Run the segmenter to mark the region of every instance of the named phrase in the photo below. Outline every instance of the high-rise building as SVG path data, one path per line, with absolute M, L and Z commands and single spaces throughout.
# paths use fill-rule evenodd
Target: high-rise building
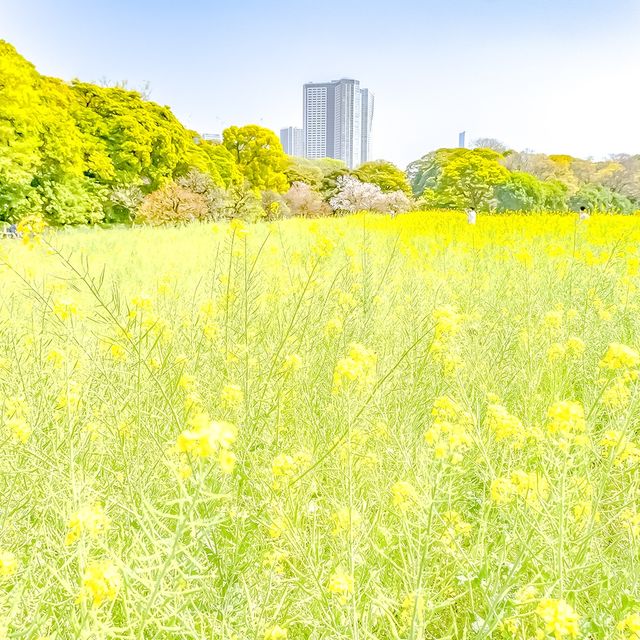
M 365 162 L 371 159 L 371 131 L 374 109 L 374 95 L 367 89 L 361 89 L 361 96 L 362 109 L 361 126 L 362 137 L 361 150 L 361 162 Z
M 202 135 L 202 139 L 205 140 L 210 141 L 221 142 L 222 140 L 222 135 L 219 133 L 203 133 Z
M 459 133 L 458 147 L 461 148 L 465 148 L 466 146 L 466 131 L 464 131 Z
M 303 86 L 303 113 L 304 157 L 314 159 L 328 157 L 334 157 L 335 109 L 335 83 L 310 83 Z
M 280 129 L 280 140 L 284 150 L 288 155 L 300 157 L 304 157 L 304 146 L 303 129 L 294 127 L 288 127 Z
M 325 83 L 306 83 L 303 88 L 304 156 L 308 158 L 332 157 L 344 161 L 350 169 L 369 159 L 370 152 L 371 125 L 373 113 L 373 94 L 366 89 L 361 89 L 358 80 L 342 79 Z

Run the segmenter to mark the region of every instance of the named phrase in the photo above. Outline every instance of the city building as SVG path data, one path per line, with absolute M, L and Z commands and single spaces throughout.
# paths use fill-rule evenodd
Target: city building
M 464 131 L 459 133 L 458 140 L 458 147 L 461 148 L 466 148 L 466 131 Z
M 222 142 L 222 135 L 218 133 L 203 133 L 202 135 L 202 139 L 204 140 L 211 141 Z
M 303 129 L 294 127 L 280 128 L 280 140 L 284 150 L 288 155 L 300 157 L 304 157 L 304 146 Z
M 361 124 L 362 139 L 361 146 L 361 162 L 365 162 L 371 159 L 371 132 L 374 109 L 374 95 L 367 89 L 361 89 L 361 96 L 362 111 Z
M 303 88 L 303 114 L 304 156 L 308 158 L 319 158 L 330 157 L 344 161 L 352 169 L 370 158 L 371 126 L 373 114 L 373 95 L 368 89 L 361 89 L 358 80 L 348 79 L 341 79 L 324 83 L 306 83 Z

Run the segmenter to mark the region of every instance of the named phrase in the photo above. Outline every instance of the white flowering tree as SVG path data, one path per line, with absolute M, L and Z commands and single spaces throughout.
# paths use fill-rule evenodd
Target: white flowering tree
M 292 215 L 311 217 L 321 216 L 330 214 L 331 210 L 320 194 L 304 182 L 294 182 L 289 190 L 282 196 L 290 209 Z
M 396 191 L 384 193 L 379 186 L 368 182 L 363 182 L 352 176 L 340 176 L 337 181 L 338 190 L 336 195 L 331 198 L 329 202 L 334 211 L 345 211 L 353 213 L 359 211 L 375 211 L 395 214 L 404 211 L 408 211 L 411 207 L 411 203 L 406 194 L 401 191 Z
M 369 210 L 374 211 L 379 211 L 381 202 L 384 196 L 380 188 L 376 185 L 369 183 L 363 182 L 352 176 L 340 176 L 337 181 L 338 192 L 330 200 L 330 205 L 334 211 L 342 211 L 353 212 Z
M 402 191 L 399 190 L 386 193 L 383 194 L 384 200 L 384 211 L 390 212 L 394 214 L 410 211 L 412 207 L 411 199 Z

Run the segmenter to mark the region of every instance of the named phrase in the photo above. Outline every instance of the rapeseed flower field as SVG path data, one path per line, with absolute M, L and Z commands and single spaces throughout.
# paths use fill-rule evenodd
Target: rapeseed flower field
M 40 639 L 403 639 L 489 638 L 521 640 L 640 639 L 640 418 L 638 373 L 640 366 L 640 217 L 597 216 L 582 222 L 570 215 L 482 216 L 473 226 L 459 213 L 417 212 L 395 217 L 367 214 L 331 219 L 148 228 L 25 232 L 25 241 L 0 242 L 0 638 Z

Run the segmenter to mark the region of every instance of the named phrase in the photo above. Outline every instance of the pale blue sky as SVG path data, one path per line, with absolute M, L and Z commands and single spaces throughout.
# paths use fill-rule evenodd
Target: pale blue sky
M 515 148 L 598 157 L 617 152 L 640 153 L 640 0 L 403 0 L 243 1 L 93 0 L 0 0 L 0 37 L 14 44 L 42 73 L 66 78 L 126 80 L 134 87 L 150 81 L 153 100 L 169 105 L 186 125 L 201 132 L 216 132 L 231 124 L 257 123 L 274 129 L 302 123 L 302 83 L 346 77 L 357 78 L 376 95 L 372 154 L 404 165 L 432 148 L 457 145 L 457 133 L 465 128 L 473 136 L 497 137 Z

